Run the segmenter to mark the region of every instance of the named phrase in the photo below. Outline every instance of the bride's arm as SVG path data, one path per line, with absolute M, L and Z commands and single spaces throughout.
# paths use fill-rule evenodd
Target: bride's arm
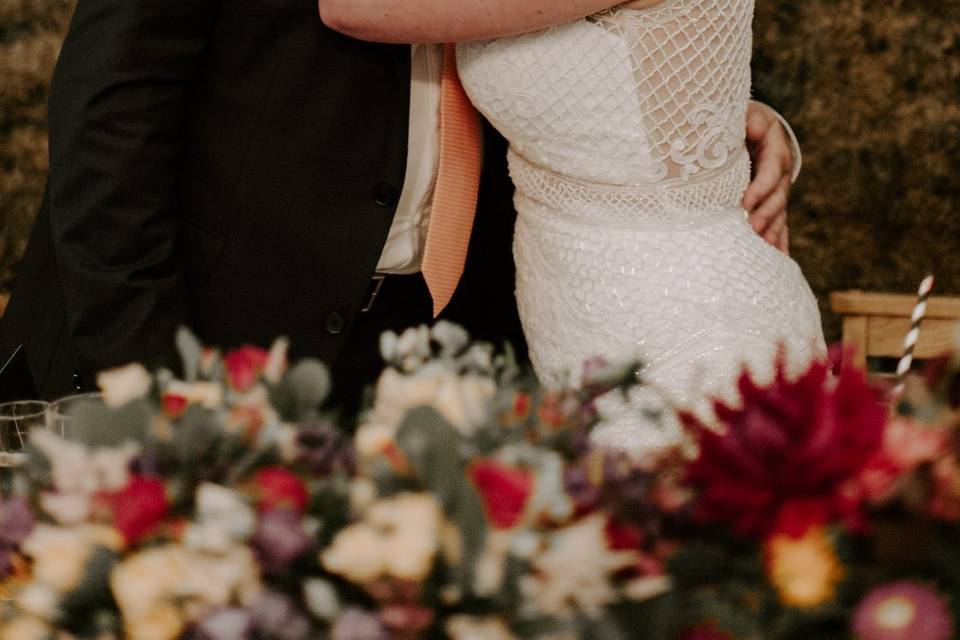
M 406 43 L 455 42 L 498 37 L 531 31 L 575 20 L 618 4 L 623 4 L 622 0 L 319 0 L 320 17 L 328 27 L 357 39 L 389 43 Z M 643 5 L 656 4 L 661 0 L 641 0 L 628 5 Z

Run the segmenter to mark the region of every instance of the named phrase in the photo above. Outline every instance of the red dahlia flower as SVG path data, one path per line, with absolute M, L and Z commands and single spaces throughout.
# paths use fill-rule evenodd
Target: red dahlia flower
M 231 387 L 241 392 L 249 390 L 256 382 L 263 371 L 269 357 L 269 352 L 254 346 L 246 345 L 229 352 L 225 355 L 224 360 L 228 381 Z
M 767 387 L 757 386 L 746 371 L 738 381 L 743 403 L 740 408 L 714 403 L 720 430 L 709 427 L 690 413 L 680 417 L 699 443 L 699 456 L 689 468 L 689 482 L 700 491 L 693 504 L 701 521 L 729 524 L 738 535 L 767 536 L 785 508 L 791 509 L 791 535 L 802 535 L 803 523 L 796 523 L 797 513 L 810 513 L 812 526 L 825 517 L 845 519 L 849 524 L 859 517 L 860 505 L 852 501 L 843 485 L 857 476 L 881 447 L 887 411 L 862 371 L 844 366 L 836 380 L 828 379 L 829 363 L 815 362 L 798 380 L 787 380 L 782 357 L 774 381 Z M 794 508 L 799 500 L 805 508 Z
M 493 460 L 481 460 L 470 466 L 469 475 L 481 498 L 490 524 L 496 529 L 510 529 L 520 521 L 525 513 L 528 501 L 533 492 L 534 476 L 530 471 L 503 465 Z

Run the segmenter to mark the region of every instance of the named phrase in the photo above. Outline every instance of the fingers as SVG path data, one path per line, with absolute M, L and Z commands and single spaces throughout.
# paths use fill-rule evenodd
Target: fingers
M 787 216 L 785 211 L 773 218 L 762 234 L 765 240 L 774 247 L 778 247 L 783 232 L 787 227 Z
M 751 102 L 747 112 L 747 121 L 746 132 L 747 140 L 753 144 L 757 144 L 763 141 L 772 125 L 775 120 L 766 111 L 763 106 L 753 102 Z
M 781 176 L 777 185 L 759 204 L 756 208 L 749 212 L 749 219 L 752 226 L 757 233 L 765 233 L 773 222 L 780 216 L 785 217 L 789 199 L 790 185 L 789 177 Z
M 789 232 L 789 227 L 785 226 L 776 245 L 778 249 L 788 256 L 790 255 Z

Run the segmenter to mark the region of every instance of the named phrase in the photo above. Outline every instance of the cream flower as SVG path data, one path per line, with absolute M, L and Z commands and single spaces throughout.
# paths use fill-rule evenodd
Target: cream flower
M 499 530 L 491 530 L 487 535 L 484 548 L 476 562 L 473 588 L 477 595 L 483 597 L 495 595 L 502 587 L 506 560 L 511 547 L 511 532 Z
M 183 605 L 172 612 L 181 620 L 197 620 L 211 611 L 237 601 L 242 605 L 252 605 L 261 589 L 258 568 L 253 552 L 248 547 L 236 546 L 224 553 L 215 555 L 178 545 L 168 545 L 146 550 L 128 558 L 114 568 L 110 577 L 112 591 L 123 616 L 128 631 L 149 624 L 152 619 L 158 629 L 173 629 L 174 618 L 167 609 L 175 603 Z
M 83 525 L 72 527 L 58 527 L 40 524 L 31 533 L 21 546 L 23 553 L 33 560 L 33 576 L 36 581 L 52 588 L 61 593 L 69 592 L 77 586 L 84 575 L 87 561 L 96 546 L 102 546 L 112 550 L 119 550 L 123 545 L 122 536 L 114 529 L 96 525 Z
M 54 620 L 58 615 L 60 594 L 48 585 L 38 582 L 33 582 L 18 593 L 16 599 L 16 604 L 19 610 L 38 619 L 50 621 Z
M 173 640 L 180 637 L 186 625 L 186 621 L 178 609 L 169 603 L 155 607 L 137 620 L 125 620 L 125 635 L 128 640 Z
M 7 640 L 46 640 L 51 637 L 51 630 L 46 623 L 39 619 L 27 616 L 21 616 L 3 624 L 0 628 L 0 638 Z
M 97 384 L 103 394 L 103 401 L 109 408 L 118 408 L 134 400 L 144 397 L 149 391 L 153 383 L 150 373 L 141 364 L 130 364 L 125 366 L 100 372 L 97 377 Z
M 595 514 L 552 534 L 548 547 L 533 559 L 533 566 L 537 573 L 533 576 L 525 576 L 521 586 L 536 603 L 544 614 L 561 616 L 570 615 L 576 609 L 590 616 L 600 615 L 604 607 L 616 601 L 618 597 L 610 582 L 611 575 L 636 563 L 638 558 L 636 553 L 631 551 L 612 551 L 608 549 L 605 531 L 606 523 L 605 515 Z
M 322 562 L 327 569 L 359 584 L 364 584 L 384 575 L 403 580 L 419 581 L 426 577 L 433 565 L 433 560 L 440 547 L 443 522 L 442 511 L 436 498 L 429 494 L 407 493 L 373 503 L 362 521 L 343 530 L 336 536 L 332 545 L 322 554 Z
M 361 523 L 347 527 L 339 532 L 329 547 L 322 553 L 321 562 L 326 569 L 357 584 L 366 584 L 376 579 L 385 573 L 386 566 L 380 533 L 369 525 Z
M 503 620 L 497 617 L 480 617 L 465 615 L 458 615 L 450 618 L 445 628 L 452 640 L 516 640 L 515 636 L 511 633 Z

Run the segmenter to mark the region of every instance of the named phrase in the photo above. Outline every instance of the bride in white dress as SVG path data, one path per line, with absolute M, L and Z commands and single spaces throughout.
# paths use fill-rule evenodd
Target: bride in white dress
M 458 45 L 460 79 L 473 103 L 510 142 L 509 160 L 518 215 L 514 248 L 517 265 L 517 299 L 535 370 L 544 382 L 557 384 L 595 355 L 617 360 L 636 355 L 644 364 L 642 377 L 674 402 L 705 412 L 709 396 L 736 400 L 735 377 L 746 364 L 759 379 L 771 377 L 778 346 L 785 346 L 789 371 L 796 372 L 825 351 L 817 303 L 796 262 L 760 238 L 747 221 L 741 202 L 751 174 L 743 130 L 749 101 L 753 0 L 669 0 L 612 5 L 595 0 L 512 0 L 516 19 L 537 26 L 535 13 L 554 27 Z M 607 403 L 608 422 L 594 435 L 601 444 L 632 449 L 661 446 L 678 437 L 674 429 L 651 429 L 636 407 L 649 401 L 640 395 L 630 408 Z M 510 0 L 491 0 L 483 4 L 494 21 L 499 5 L 509 10 Z

